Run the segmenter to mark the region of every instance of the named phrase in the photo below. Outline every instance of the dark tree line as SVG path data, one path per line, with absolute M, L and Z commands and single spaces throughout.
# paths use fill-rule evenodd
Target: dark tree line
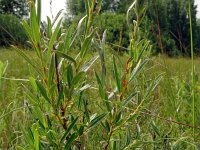
M 190 36 L 189 29 L 190 31 L 188 12 L 188 0 L 153 0 L 149 5 L 148 12 L 147 10 L 148 21 L 150 26 L 149 31 L 152 33 L 148 35 L 150 36 L 149 37 L 156 46 L 156 51 L 160 51 L 171 55 L 182 54 L 186 55 L 190 54 Z M 191 2 L 193 29 L 193 33 L 195 49 L 196 53 L 199 53 L 198 49 L 200 48 L 199 41 L 200 36 L 199 35 L 199 26 L 197 26 L 197 20 L 196 16 L 197 12 L 197 7 L 194 3 L 194 0 L 191 1 Z
M 153 45 L 153 52 L 158 53 L 165 53 L 171 55 L 180 55 L 178 54 L 189 55 L 190 53 L 190 39 L 189 28 L 188 5 L 188 0 L 147 0 L 146 5 L 148 6 L 146 18 L 144 22 L 143 21 L 142 35 L 151 40 Z M 109 29 L 110 33 L 107 33 L 109 37 L 112 31 L 116 33 L 112 35 L 117 37 L 109 38 L 109 42 L 118 43 L 119 37 L 122 33 L 122 37 L 126 39 L 128 38 L 128 30 L 126 24 L 126 20 L 120 18 L 125 18 L 126 12 L 128 8 L 133 1 L 131 0 L 103 0 L 101 12 L 101 16 L 96 21 L 100 23 L 100 27 L 104 26 L 104 29 Z M 191 0 L 192 11 L 193 31 L 195 51 L 197 53 L 199 53 L 200 45 L 200 27 L 197 23 L 197 19 L 196 17 L 197 11 L 197 7 L 194 3 L 194 0 Z M 84 0 L 67 0 L 66 2 L 67 6 L 67 10 L 71 13 L 72 18 L 80 17 L 80 15 L 84 13 Z M 117 24 L 115 26 L 111 26 L 108 22 L 112 20 L 113 24 Z M 129 43 L 125 42 L 121 43 L 125 45 Z M 119 24 L 118 20 L 122 20 Z M 119 28 L 120 25 L 121 31 Z M 101 23 L 104 22 L 104 24 Z
M 141 33 L 142 36 L 152 41 L 153 47 L 153 52 L 158 53 L 165 53 L 169 55 L 180 55 L 178 54 L 189 55 L 190 53 L 190 39 L 189 28 L 188 5 L 188 0 L 146 0 L 146 5 L 148 6 L 145 20 L 142 24 Z M 126 17 L 126 12 L 133 0 L 102 0 L 101 12 L 99 16 L 95 17 L 94 25 L 99 27 L 100 33 L 107 29 L 107 42 L 118 46 L 116 49 L 119 50 L 119 46 L 124 47 L 128 47 L 129 35 L 129 30 L 127 26 Z M 4 43 L 12 43 L 13 40 L 24 41 L 22 42 L 18 42 L 24 44 L 26 37 L 20 38 L 25 35 L 23 30 L 20 25 L 20 20 L 28 15 L 28 9 L 27 0 L 0 0 L 0 45 L 7 45 Z M 84 15 L 85 9 L 85 0 L 66 0 L 66 8 L 69 13 L 65 15 L 66 20 L 64 24 L 68 26 L 72 24 L 77 24 L 78 20 Z M 200 53 L 200 24 L 196 17 L 197 10 L 197 6 L 194 4 L 194 0 L 191 0 L 192 11 L 193 31 L 195 52 L 198 54 Z M 97 6 L 100 0 L 96 0 Z M 15 26 L 13 26 L 12 20 L 14 20 Z M 15 33 L 15 35 L 10 35 L 10 33 Z
M 20 18 L 22 18 L 28 15 L 28 9 L 27 0 L 0 0 L 0 14 L 12 14 Z

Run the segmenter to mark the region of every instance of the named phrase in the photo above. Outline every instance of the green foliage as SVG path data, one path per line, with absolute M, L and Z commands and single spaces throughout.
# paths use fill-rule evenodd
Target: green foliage
M 106 29 L 106 45 L 108 45 L 110 46 L 117 51 L 127 51 L 126 47 L 128 47 L 129 43 L 129 31 L 126 19 L 125 14 L 118 14 L 110 12 L 104 12 L 106 13 L 98 14 L 100 15 L 94 17 L 93 26 L 99 27 L 98 28 L 99 35 L 101 39 L 101 35 L 103 35 L 103 33 Z M 69 25 L 70 23 L 70 28 L 75 31 L 76 24 L 77 24 L 79 20 L 77 19 L 81 17 L 81 15 L 80 15 L 76 17 L 75 17 L 73 21 L 66 22 L 66 19 L 64 25 L 64 26 L 66 29 Z M 79 44 L 76 40 L 76 44 L 73 44 L 77 46 L 79 45 Z
M 66 6 L 68 11 L 71 15 L 75 16 L 81 13 L 84 13 L 85 11 L 85 5 L 84 0 L 67 0 L 66 2 Z
M 162 73 L 163 79 L 152 94 L 153 98 L 148 100 L 141 111 L 139 123 L 141 129 L 140 133 L 145 135 L 143 140 L 153 141 L 153 143 L 148 145 L 151 150 L 154 146 L 159 149 L 163 149 L 165 143 L 170 147 L 175 141 L 187 136 L 188 137 L 192 137 L 192 128 L 174 123 L 170 122 L 174 120 L 191 125 L 191 94 L 191 76 L 190 72 L 191 60 L 188 58 L 176 57 L 178 58 L 172 58 L 161 55 L 160 57 L 153 57 L 144 70 L 141 70 L 140 75 L 135 77 L 140 81 L 136 84 L 143 83 L 141 75 L 145 74 L 145 81 L 148 82 L 156 76 Z M 28 72 L 29 68 L 27 62 L 22 59 L 15 51 L 7 49 L 0 49 L 0 60 L 5 63 L 7 59 L 9 63 L 5 76 L 3 77 L 12 78 L 9 80 L 2 79 L 3 90 L 0 90 L 1 100 L 1 111 L 3 111 L 10 103 L 15 102 L 14 107 L 13 105 L 4 113 L 10 112 L 10 113 L 1 120 L 1 138 L 0 147 L 6 147 L 10 148 L 15 146 L 16 147 L 20 145 L 24 147 L 26 144 L 24 140 L 24 136 L 21 135 L 22 128 L 30 127 L 30 121 L 32 121 L 32 115 L 28 113 L 27 104 L 23 110 L 22 108 L 11 112 L 10 111 L 18 107 L 23 107 L 27 102 L 28 97 L 26 96 L 31 92 L 27 92 L 20 84 L 27 85 L 27 88 L 31 88 L 28 83 L 22 80 L 20 82 L 14 79 L 21 78 L 27 79 L 29 75 Z M 82 107 L 83 98 L 88 100 L 88 108 L 97 111 L 101 107 L 98 92 L 94 89 L 89 90 L 95 92 L 85 92 L 77 103 Z M 111 84 L 115 82 L 113 71 L 113 62 L 112 55 L 106 50 L 106 57 L 105 57 L 107 69 L 107 76 L 110 76 L 107 81 L 112 80 Z M 96 145 L 90 149 L 99 148 L 98 141 L 102 134 L 95 134 L 96 136 L 87 140 L 92 144 Z M 119 56 L 117 54 L 115 60 L 118 67 L 122 65 L 118 60 L 118 56 L 124 65 L 128 57 L 127 55 Z M 131 134 L 130 136 L 131 140 L 130 142 L 135 145 L 140 144 L 145 145 L 145 143 L 133 142 L 132 140 L 135 135 L 135 126 L 129 129 Z M 191 148 L 188 142 L 193 139 L 184 139 L 184 142 L 177 142 L 179 146 L 184 145 L 184 149 Z M 93 77 L 93 68 L 98 72 L 100 67 L 96 62 L 93 67 L 88 72 L 88 76 Z M 24 50 L 25 54 L 35 60 L 36 52 Z M 199 86 L 199 82 L 198 77 L 200 70 L 196 67 L 196 78 L 197 86 Z M 200 111 L 197 107 L 196 111 L 197 115 L 196 123 L 199 124 L 200 117 L 199 112 Z M 124 132 L 121 139 L 118 139 L 116 146 L 118 146 L 120 141 L 124 141 L 126 137 Z M 199 104 L 198 100 L 199 96 L 199 87 L 197 87 L 196 100 L 198 106 Z M 194 61 L 196 66 L 200 66 L 200 61 L 198 58 Z M 163 120 L 152 115 L 158 115 L 170 121 L 165 121 Z M 131 100 L 128 105 L 130 107 L 136 105 Z M 98 127 L 97 125 L 91 132 L 97 133 Z M 96 53 L 90 51 L 90 57 L 96 55 Z M 155 129 L 152 124 L 153 120 L 156 127 Z M 135 121 L 129 123 L 131 127 Z M 115 142 L 111 142 L 111 146 L 114 146 Z M 129 145 L 128 149 L 134 148 Z M 118 68 L 118 72 L 120 72 L 121 68 Z M 91 82 L 95 80 L 90 78 Z M 151 115 L 147 113 L 151 111 Z M 0 112 L 0 116 L 4 115 Z M 144 87 L 141 87 L 141 92 Z M 167 135 L 168 140 L 165 140 Z M 97 140 L 97 143 L 93 142 Z M 156 133 L 158 129 L 158 134 Z M 32 95 L 33 91 L 31 91 Z M 198 135 L 197 138 L 199 140 Z
M 106 13 L 101 14 L 94 19 L 94 26 L 95 26 L 99 27 L 99 31 L 102 35 L 105 30 L 106 30 L 106 42 L 109 42 L 106 44 L 110 45 L 116 49 L 114 50 L 126 51 L 125 47 L 128 47 L 129 43 L 129 32 L 126 19 L 124 14 L 117 14 L 108 12 Z M 120 47 L 124 47 L 124 49 L 122 48 Z
M 153 0 L 155 1 L 150 1 L 149 6 L 147 13 L 148 18 L 146 23 L 143 24 L 147 26 L 147 27 L 144 32 L 149 32 L 148 37 L 148 39 L 151 39 L 152 43 L 154 43 L 156 51 L 158 52 L 165 53 L 171 56 L 174 55 L 180 54 L 185 55 L 190 55 L 190 45 L 189 24 L 189 17 L 188 11 L 187 0 Z M 196 7 L 193 0 L 191 2 L 191 12 L 193 24 L 193 29 L 194 45 L 196 49 L 196 53 L 198 52 L 199 46 L 199 39 L 197 23 L 196 14 Z
M 16 16 L 7 14 L 1 14 L 0 17 L 0 46 L 9 46 L 10 44 L 14 45 L 23 46 L 27 45 L 26 43 L 28 39 L 26 33 L 26 32 L 20 22 L 20 18 L 19 20 Z
M 95 9 L 96 11 L 107 12 L 113 12 L 122 13 L 126 13 L 126 11 L 131 4 L 132 2 L 132 0 L 119 0 L 115 1 L 111 0 L 96 0 L 95 3 Z M 73 16 L 84 13 L 85 11 L 85 5 L 84 0 L 67 0 L 66 3 L 67 6 L 66 7 L 69 13 Z M 100 6 L 101 8 L 101 10 L 97 10 L 99 9 Z
M 142 26 L 141 31 L 145 34 L 141 34 L 143 38 L 150 39 L 154 47 L 153 52 L 154 54 L 159 53 L 164 53 L 170 56 L 185 55 L 190 55 L 190 45 L 188 9 L 186 4 L 188 0 L 150 0 L 143 2 L 142 0 L 140 3 L 141 6 L 144 5 L 148 6 L 146 19 L 142 22 Z M 125 13 L 132 1 L 133 0 L 120 0 L 116 1 L 110 0 L 103 0 L 101 10 L 102 14 L 96 17 L 95 22 L 94 20 L 95 25 L 101 27 L 101 32 L 102 34 L 106 28 L 107 30 L 107 42 L 125 47 L 127 47 L 129 40 L 129 30 L 126 23 L 125 18 Z M 78 18 L 84 13 L 84 4 L 82 0 L 77 0 L 75 1 L 71 1 L 67 8 L 70 9 L 72 15 L 67 14 L 66 16 L 67 25 L 74 21 L 77 22 Z M 191 12 L 193 24 L 193 30 L 195 53 L 197 54 L 200 48 L 199 35 L 200 29 L 197 25 L 196 12 L 196 7 L 193 0 L 191 2 Z M 98 10 L 100 2 L 96 0 L 96 8 Z M 135 16 L 132 15 L 130 21 L 134 20 Z M 115 46 L 115 51 L 120 49 Z M 68 19 L 67 16 L 71 16 Z

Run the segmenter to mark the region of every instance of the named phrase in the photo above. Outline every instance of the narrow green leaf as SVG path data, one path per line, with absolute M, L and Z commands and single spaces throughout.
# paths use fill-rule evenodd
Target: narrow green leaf
M 85 126 L 84 125 L 80 127 L 78 132 L 80 137 L 82 134 L 83 136 Z
M 70 132 L 76 124 L 78 120 L 78 117 L 76 117 L 72 122 L 69 127 L 68 127 L 66 131 L 61 139 L 61 143 L 63 143 L 66 138 L 69 134 Z
M 47 16 L 47 37 L 50 39 L 52 35 L 52 26 L 50 18 Z
M 71 40 L 72 32 L 71 34 L 72 30 L 70 27 L 67 32 L 66 38 L 64 44 L 64 53 L 67 53 L 69 51 L 70 47 Z
M 49 66 L 48 80 L 48 84 L 51 85 L 52 85 L 54 75 L 55 67 L 55 53 L 52 53 L 51 62 Z
M 34 40 L 36 44 L 36 45 L 40 45 L 40 29 L 38 25 L 38 19 L 36 13 L 35 5 L 33 2 L 31 5 L 31 24 L 32 34 L 34 38 Z
M 71 148 L 72 143 L 73 143 L 76 138 L 77 137 L 75 133 L 73 133 L 68 140 L 65 146 L 64 150 L 70 150 Z
M 141 44 L 140 53 L 141 54 L 139 54 L 137 62 L 141 59 L 142 59 L 143 53 L 149 49 L 150 49 L 150 41 L 146 40 L 141 40 L 144 42 Z
M 161 74 L 160 76 L 157 77 L 155 81 L 154 81 L 148 86 L 146 91 L 145 92 L 144 99 L 145 99 L 153 92 L 160 82 L 162 78 Z
M 115 126 L 121 119 L 122 115 L 122 111 L 119 111 L 117 114 L 117 115 L 114 122 Z
M 59 51 L 55 51 L 58 56 L 67 60 L 70 62 L 74 63 L 75 67 L 76 65 L 76 61 L 71 57 L 66 54 L 63 53 Z
M 91 121 L 90 120 L 90 115 L 87 107 L 88 103 L 87 105 L 87 100 L 83 99 L 84 108 L 85 110 L 85 114 L 87 122 Z
M 134 7 L 137 1 L 135 0 L 130 6 L 127 11 L 127 14 L 126 19 L 128 23 L 128 27 L 130 25 L 129 20 L 129 14 L 130 12 Z
M 68 65 L 67 70 L 67 80 L 69 88 L 71 88 L 72 84 L 73 76 L 73 70 L 71 65 L 72 64 Z
M 90 13 L 90 4 L 89 0 L 85 2 L 87 3 L 85 5 L 86 13 L 89 17 Z
M 87 72 L 94 63 L 99 57 L 100 56 L 96 56 L 94 57 L 79 70 L 86 72 Z
M 107 30 L 104 30 L 102 40 L 102 48 L 104 49 L 106 45 L 106 36 Z
M 62 99 L 63 101 L 64 97 L 64 88 L 65 87 L 61 86 L 61 90 L 58 96 L 57 105 L 56 105 L 58 108 L 61 102 Z
M 50 51 L 54 50 L 53 47 L 56 42 L 57 36 L 59 32 L 60 26 L 62 22 L 62 18 L 61 18 L 58 23 L 50 39 L 49 43 L 48 48 Z
M 37 17 L 38 23 L 38 27 L 40 27 L 41 19 L 41 0 L 37 0 Z
M 94 33 L 95 34 L 97 29 L 94 29 L 88 37 L 86 37 L 81 48 L 80 57 L 83 59 L 84 58 L 86 54 L 88 49 L 89 49 L 89 47 L 91 44 L 92 38 L 94 37 Z
M 35 150 L 39 150 L 39 136 L 37 124 L 33 124 L 32 128 L 33 132 L 34 140 L 34 146 Z
M 97 73 L 96 72 L 95 70 L 95 74 L 97 81 L 98 84 L 102 89 L 103 87 L 102 83 Z
M 36 80 L 36 82 L 38 89 L 42 95 L 45 99 L 46 100 L 50 103 L 50 99 L 48 98 L 46 90 L 42 84 L 40 84 L 42 83 Z
M 78 35 L 79 35 L 83 21 L 88 17 L 86 16 L 84 16 L 79 22 L 76 30 L 75 33 L 74 33 L 72 38 L 70 39 L 72 39 L 70 45 L 70 49 L 73 44 Z
M 102 83 L 102 82 L 97 73 L 95 71 L 95 75 L 97 80 L 98 86 L 99 84 L 98 90 L 100 95 L 102 99 L 106 101 L 107 109 L 108 107 L 110 111 L 110 106 L 108 100 L 108 98 L 105 87 L 104 86 Z
M 117 150 L 117 142 L 115 141 L 113 141 L 112 148 L 113 150 Z
M 80 92 L 80 94 L 78 100 L 78 107 L 80 110 L 82 105 L 83 99 L 83 95 L 84 91 Z
M 97 40 L 93 40 L 92 44 L 94 45 L 94 46 L 98 51 L 101 63 L 101 74 L 102 84 L 105 84 L 106 68 L 105 61 L 105 52 L 104 54 L 105 49 L 105 45 L 102 43 L 101 42 L 101 46 L 95 41 Z M 104 38 L 106 37 L 103 37 L 103 42 L 106 42 L 104 41 L 105 39 Z M 104 34 L 103 36 L 105 36 Z
M 122 109 L 124 109 L 124 107 L 126 107 L 129 103 L 132 99 L 133 101 L 133 98 L 140 92 L 133 92 L 135 93 L 131 93 L 129 97 L 124 100 L 123 101 Z
M 48 116 L 50 115 L 46 115 L 46 116 L 48 127 L 50 130 L 52 127 L 52 121 L 50 117 Z
M 110 101 L 108 99 L 108 95 L 106 89 L 104 87 L 103 91 L 104 95 L 104 99 L 103 99 L 106 105 L 107 111 L 111 113 L 108 115 L 111 115 L 112 107 L 111 108 Z
M 102 122 L 104 129 L 105 127 L 106 132 L 109 133 L 110 131 L 110 126 L 107 120 L 106 120 L 104 125 Z
M 31 105 L 36 106 L 38 104 L 39 100 L 33 93 L 34 92 L 31 92 L 26 86 L 25 88 L 25 92 L 26 90 L 25 94 L 27 97 Z
M 31 29 L 26 21 L 22 20 L 23 27 L 25 28 L 27 34 L 29 39 L 30 39 L 33 44 L 34 44 L 34 39 L 33 41 L 32 33 Z
M 126 139 L 125 146 L 128 146 L 130 144 L 131 140 L 131 133 L 129 128 L 127 128 L 126 133 Z
M 75 94 L 79 93 L 86 90 L 87 89 L 91 87 L 91 85 L 87 84 L 85 85 L 76 91 Z
M 98 116 L 91 121 L 89 125 L 90 128 L 96 126 L 97 125 L 106 117 L 107 113 L 103 113 L 105 114 L 102 114 Z
M 74 86 L 78 85 L 76 84 L 79 83 L 82 78 L 83 80 L 84 75 L 85 77 L 85 72 L 80 72 L 73 78 L 72 83 L 72 85 Z
M 154 121 L 150 121 L 152 122 L 150 124 L 154 132 L 159 136 L 161 135 L 159 129 L 158 130 L 157 126 Z
M 118 91 L 119 92 L 121 92 L 121 85 L 122 81 L 121 83 L 118 71 L 115 60 L 114 55 L 113 57 L 113 67 L 115 79 L 117 85 Z
M 144 66 L 148 61 L 149 60 L 145 60 L 141 65 L 141 60 L 139 60 L 139 61 L 134 69 L 131 74 L 128 82 L 130 83 L 134 78 L 142 69 Z
M 26 128 L 26 130 L 22 128 L 23 134 L 25 137 L 26 142 L 31 146 L 34 147 L 34 138 L 33 133 L 30 127 L 29 126 L 27 130 Z
M 37 92 L 37 85 L 35 81 L 36 79 L 32 77 L 29 77 L 29 80 L 33 89 Z
M 38 107 L 40 106 L 35 106 L 33 110 L 32 108 L 32 112 L 34 116 L 38 121 L 39 119 L 40 125 L 42 128 L 46 127 L 46 123 L 42 110 Z

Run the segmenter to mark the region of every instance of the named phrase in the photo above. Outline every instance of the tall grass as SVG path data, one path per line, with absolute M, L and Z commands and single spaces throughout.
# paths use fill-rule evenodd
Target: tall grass
M 191 7 L 191 0 L 188 0 L 189 6 L 188 5 L 189 10 L 190 26 L 190 40 L 191 46 L 190 44 L 191 50 L 191 55 L 192 67 L 191 65 L 192 69 L 192 94 L 191 92 L 192 98 L 192 111 L 193 115 L 192 115 L 193 117 L 192 118 L 193 126 L 195 126 L 195 117 L 196 119 L 195 112 L 195 106 L 196 108 L 195 103 L 195 69 L 194 58 L 194 54 L 193 39 L 193 27 L 192 22 Z M 195 128 L 193 128 L 193 136 L 195 142 Z

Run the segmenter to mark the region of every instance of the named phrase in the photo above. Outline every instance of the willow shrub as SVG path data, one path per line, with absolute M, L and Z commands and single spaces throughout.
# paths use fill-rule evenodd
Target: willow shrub
M 33 124 L 30 128 L 24 129 L 24 137 L 27 144 L 25 148 L 17 147 L 20 149 L 32 150 L 33 148 L 37 150 L 42 149 L 112 149 L 128 149 L 132 147 L 141 147 L 141 143 L 136 141 L 137 137 L 131 135 L 133 127 L 137 126 L 138 130 L 133 132 L 139 133 L 139 127 L 136 120 L 139 115 L 144 103 L 146 102 L 158 83 L 160 78 L 150 83 L 141 93 L 136 75 L 139 74 L 148 60 L 145 56 L 150 47 L 149 42 L 139 37 L 139 27 L 146 9 L 142 3 L 136 0 L 130 7 L 127 13 L 127 17 L 129 26 L 133 26 L 133 31 L 130 31 L 131 36 L 130 47 L 130 53 L 129 58 L 126 62 L 126 67 L 118 67 L 119 57 L 113 54 L 112 69 L 114 80 L 111 86 L 109 82 L 111 76 L 107 74 L 108 70 L 105 58 L 105 50 L 106 30 L 104 33 L 100 42 L 96 40 L 98 28 L 92 26 L 93 17 L 98 15 L 99 10 L 94 10 L 95 0 L 86 0 L 86 14 L 79 22 L 75 33 L 71 33 L 70 29 L 66 31 L 61 28 L 62 19 L 58 20 L 60 12 L 52 22 L 48 17 L 48 24 L 45 32 L 41 32 L 41 1 L 38 0 L 36 8 L 34 1 L 29 1 L 31 13 L 30 18 L 30 23 L 23 22 L 23 25 L 26 30 L 33 47 L 37 55 L 39 61 L 34 61 L 22 51 L 16 48 L 19 54 L 23 56 L 31 66 L 31 72 L 30 81 L 32 89 L 25 88 L 29 101 L 29 109 L 34 118 Z M 78 40 L 81 44 L 78 55 L 71 52 L 73 43 Z M 88 49 L 92 47 L 96 49 L 99 53 L 90 60 L 87 61 L 88 57 Z M 93 64 L 100 60 L 100 69 L 95 68 L 94 78 L 89 71 Z M 136 17 L 133 25 L 129 19 L 130 12 L 134 12 Z M 88 93 L 96 95 L 97 98 L 90 100 L 87 99 Z M 95 77 L 97 82 L 91 82 Z

